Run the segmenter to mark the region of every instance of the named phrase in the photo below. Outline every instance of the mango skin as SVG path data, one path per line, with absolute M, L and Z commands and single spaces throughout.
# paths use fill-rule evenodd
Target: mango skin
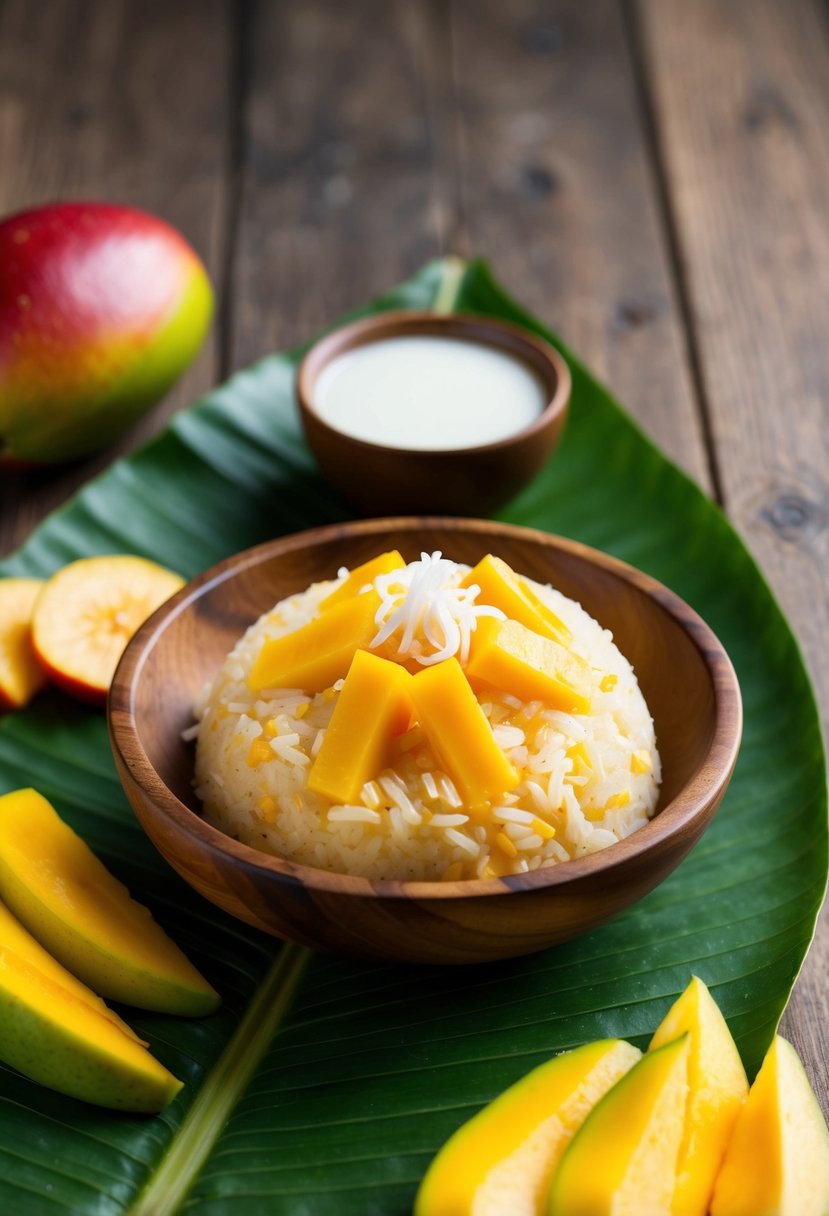
M 160 219 L 133 208 L 94 202 L 67 202 L 15 214 L 0 224 L 0 458 L 0 465 L 46 465 L 79 458 L 107 445 L 154 404 L 189 365 L 203 342 L 213 310 L 212 290 L 203 264 L 178 232 Z

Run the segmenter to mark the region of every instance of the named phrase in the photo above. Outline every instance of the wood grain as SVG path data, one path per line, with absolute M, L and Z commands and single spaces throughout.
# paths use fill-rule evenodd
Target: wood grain
M 701 619 L 673 593 L 630 567 L 576 543 L 499 523 L 403 519 L 339 525 L 269 543 L 215 566 L 164 606 L 128 645 L 111 689 L 107 716 L 117 765 L 129 800 L 156 847 L 190 884 L 229 913 L 270 933 L 320 949 L 380 958 L 431 963 L 475 963 L 525 954 L 574 937 L 607 920 L 651 890 L 677 866 L 711 821 L 734 769 L 742 723 L 739 687 L 725 650 Z M 603 622 L 634 666 L 660 741 L 662 780 L 657 814 L 649 823 L 611 849 L 543 870 L 496 879 L 441 883 L 381 881 L 327 872 L 262 853 L 223 834 L 203 819 L 193 789 L 193 752 L 180 735 L 192 720 L 192 702 L 245 627 L 277 601 L 335 573 L 342 563 L 352 568 L 394 544 L 408 561 L 423 551 L 443 550 L 472 566 L 491 551 L 531 578 L 553 583 Z
M 247 33 L 249 83 L 243 111 L 242 183 L 229 341 L 233 366 L 244 366 L 266 353 L 306 340 L 343 312 L 363 303 L 444 250 L 448 225 L 442 169 L 446 159 L 432 107 L 443 86 L 432 87 L 446 53 L 432 35 L 435 16 L 431 5 L 400 0 L 355 0 L 343 6 L 323 0 L 306 0 L 302 5 L 264 4 L 254 9 Z
M 702 0 L 690 5 L 680 0 L 642 0 L 640 11 L 659 124 L 661 153 L 680 240 L 705 392 L 727 511 L 759 559 L 800 639 L 822 704 L 824 726 L 829 725 L 829 667 L 825 639 L 829 607 L 829 238 L 829 27 L 826 7 L 815 0 Z M 783 1023 L 807 1064 L 829 1115 L 825 1062 L 829 1055 L 829 924 L 825 917 Z
M 95 198 L 132 204 L 153 211 L 179 228 L 206 262 L 211 279 L 221 287 L 226 216 L 231 33 L 228 0 L 200 0 L 92 3 L 87 0 L 52 0 L 46 5 L 32 5 L 26 0 L 7 0 L 0 8 L 0 159 L 0 215 L 61 198 Z M 113 459 L 159 431 L 172 412 L 208 388 L 218 375 L 218 343 L 215 334 L 177 386 L 120 444 L 91 459 L 45 473 L 0 476 L 0 553 L 15 547 L 41 517 Z
M 540 0 L 457 0 L 452 9 L 452 33 L 460 133 L 462 212 L 467 251 L 491 259 L 497 275 L 522 303 L 555 329 L 620 398 L 666 452 L 707 489 L 712 484 L 685 354 L 685 345 L 659 206 L 624 25 L 617 0 L 557 0 L 556 4 Z

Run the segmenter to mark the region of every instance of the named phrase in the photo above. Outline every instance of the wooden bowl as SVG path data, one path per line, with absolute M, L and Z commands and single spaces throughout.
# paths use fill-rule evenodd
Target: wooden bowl
M 232 915 L 271 934 L 321 949 L 388 959 L 433 963 L 474 963 L 533 952 L 588 931 L 646 894 L 676 867 L 708 826 L 730 780 L 741 736 L 741 700 L 735 673 L 722 645 L 696 613 L 667 588 L 621 562 L 572 541 L 499 523 L 435 518 L 368 521 L 323 528 L 274 541 L 228 559 L 191 582 L 152 616 L 129 644 L 113 681 L 108 708 L 110 734 L 119 774 L 135 812 L 156 847 L 189 884 Z M 396 546 L 407 559 L 435 549 L 471 566 L 489 551 L 504 557 L 516 570 L 578 599 L 613 635 L 635 669 L 655 722 L 664 778 L 655 818 L 623 841 L 588 857 L 516 876 L 451 882 L 377 881 L 318 870 L 261 853 L 228 837 L 204 821 L 192 789 L 193 747 L 181 741 L 181 731 L 191 724 L 194 699 L 242 632 L 277 600 Z
M 488 318 L 460 315 L 442 316 L 426 312 L 389 312 L 342 327 L 318 341 L 306 354 L 298 370 L 297 393 L 301 416 L 308 441 L 327 479 L 356 510 L 364 515 L 421 513 L 478 516 L 491 514 L 511 499 L 538 472 L 556 446 L 565 422 L 572 384 L 566 363 L 552 346 L 520 328 Z M 313 388 L 324 367 L 346 351 L 383 339 L 414 335 L 426 335 L 465 339 L 507 352 L 531 367 L 540 376 L 549 402 L 533 424 L 499 441 L 480 446 L 442 450 L 413 450 L 360 440 L 335 429 L 316 412 Z

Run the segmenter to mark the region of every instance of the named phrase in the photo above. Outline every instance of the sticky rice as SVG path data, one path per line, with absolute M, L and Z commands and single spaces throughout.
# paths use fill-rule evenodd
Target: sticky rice
M 580 605 L 549 586 L 525 581 L 573 633 L 569 649 L 583 660 L 589 688 L 589 713 L 565 713 L 537 700 L 526 702 L 504 690 L 483 689 L 476 694 L 496 741 L 520 776 L 518 785 L 490 805 L 469 809 L 417 723 L 396 741 L 394 763 L 364 784 L 354 804 L 335 804 L 307 789 L 308 774 L 323 741 L 344 680 L 313 694 L 286 688 L 251 691 L 247 680 L 265 642 L 301 628 L 317 616 L 320 604 L 349 573 L 341 569 L 338 580 L 319 583 L 274 605 L 237 643 L 197 705 L 195 786 L 207 820 L 229 835 L 257 849 L 313 867 L 372 878 L 434 880 L 489 877 L 530 871 L 594 853 L 624 838 L 646 823 L 656 806 L 661 770 L 652 720 L 632 668 L 611 637 Z M 470 568 L 424 554 L 420 566 L 445 587 L 457 586 Z M 392 658 L 400 638 L 378 627 L 377 653 Z M 455 650 L 461 659 L 475 625 L 468 613 Z M 431 649 L 416 630 L 407 657 Z

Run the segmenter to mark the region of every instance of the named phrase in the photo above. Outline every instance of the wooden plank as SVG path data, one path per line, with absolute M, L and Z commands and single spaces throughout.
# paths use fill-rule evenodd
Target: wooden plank
M 0 159 L 0 215 L 57 198 L 100 198 L 133 204 L 158 214 L 180 228 L 205 260 L 214 283 L 221 279 L 224 253 L 232 40 L 230 0 L 53 0 L 47 5 L 33 5 L 26 0 L 7 0 L 0 10 Z M 67 469 L 33 475 L 0 477 L 0 553 L 13 548 L 41 516 L 113 458 L 113 450 Z M 213 335 L 195 364 L 163 402 L 114 451 L 127 450 L 160 429 L 171 413 L 206 389 L 216 379 L 218 343 Z
M 765 570 L 800 639 L 823 707 L 824 724 L 829 722 L 829 662 L 824 638 L 829 610 L 829 365 L 826 355 L 829 326 L 829 97 L 829 24 L 825 7 L 815 0 L 696 0 L 641 0 L 641 23 L 660 124 L 660 145 L 685 265 L 704 385 L 726 507 Z M 829 1081 L 824 1064 L 829 1055 L 829 922 L 824 920 L 783 1024 L 818 1084 L 825 1110 L 829 1113 Z
M 446 151 L 434 108 L 441 105 L 447 70 L 445 41 L 438 36 L 441 6 L 404 0 L 356 0 L 344 6 L 325 0 L 307 0 L 302 5 L 268 4 L 256 7 L 249 37 L 250 88 L 244 115 L 243 181 L 232 309 L 231 362 L 235 367 L 308 338 L 346 309 L 358 306 L 444 250 L 450 221 L 446 198 Z
M 647 139 L 618 0 L 510 0 L 457 0 L 453 8 L 452 39 L 460 121 L 463 214 L 468 249 L 490 259 L 498 276 L 526 306 L 550 323 L 610 386 L 664 450 L 706 487 L 711 486 L 700 421 L 696 410 L 656 185 L 649 169 Z

